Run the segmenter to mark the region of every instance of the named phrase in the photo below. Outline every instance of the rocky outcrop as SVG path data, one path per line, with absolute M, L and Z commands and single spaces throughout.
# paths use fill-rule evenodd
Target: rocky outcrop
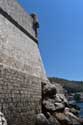
M 83 122 L 80 118 L 75 115 L 73 111 L 75 111 L 75 108 L 73 108 L 74 110 L 72 111 L 72 107 L 70 107 L 68 102 L 64 95 L 63 91 L 61 89 L 61 85 L 60 87 L 56 85 L 49 83 L 48 84 L 44 84 L 43 86 L 42 103 L 42 112 L 43 112 L 42 114 L 38 114 L 36 121 L 36 125 L 74 125 L 78 124 L 79 125 L 83 123 Z
M 49 125 L 49 122 L 45 115 L 42 113 L 41 113 L 37 115 L 36 120 L 36 125 Z

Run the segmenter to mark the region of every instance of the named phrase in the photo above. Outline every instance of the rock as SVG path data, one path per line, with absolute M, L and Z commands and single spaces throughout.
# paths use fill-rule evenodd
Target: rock
M 75 108 L 71 108 L 71 112 L 69 112 L 68 116 L 67 113 L 66 115 L 64 111 L 65 107 L 68 107 L 69 105 L 69 104 L 65 96 L 64 97 L 64 93 L 60 93 L 58 92 L 63 92 L 61 91 L 63 90 L 58 88 L 59 89 L 57 94 L 57 88 L 54 84 L 47 83 L 49 84 L 44 84 L 43 87 L 43 96 L 42 105 L 42 109 L 44 113 L 45 114 L 38 114 L 37 118 L 36 125 L 71 125 L 76 122 L 73 122 L 74 118 L 75 117 L 71 118 L 69 114 L 72 112 L 75 114 L 77 113 L 77 110 Z
M 68 116 L 71 120 L 73 124 L 74 125 L 78 125 L 83 122 L 82 121 L 82 120 L 71 112 L 70 111 L 70 110 L 67 106 L 64 111 L 65 115 Z
M 62 125 L 60 123 L 54 116 L 50 115 L 49 119 L 48 119 L 50 124 L 53 125 Z
M 49 83 L 45 85 L 44 85 L 43 89 L 43 93 L 44 97 L 50 97 L 54 95 L 56 95 L 56 89 L 55 85 L 53 85 Z
M 65 108 L 64 104 L 56 102 L 55 105 L 56 111 L 59 110 L 61 110 Z
M 46 110 L 50 112 L 54 112 L 56 109 L 55 104 L 54 106 L 55 101 L 52 99 L 48 98 L 47 100 L 43 100 L 43 105 Z
M 52 115 L 56 118 L 57 118 L 58 121 L 60 121 L 61 125 L 72 125 L 72 123 L 71 119 L 62 112 L 57 112 Z
M 41 113 L 37 115 L 36 120 L 36 124 L 34 125 L 50 125 L 50 124 L 48 120 L 43 113 Z
M 56 94 L 56 102 L 60 102 L 63 103 L 68 104 L 68 102 L 65 96 L 63 95 L 65 94 Z
M 54 112 L 58 110 L 64 109 L 64 104 L 56 102 L 55 101 L 54 99 L 50 99 L 48 98 L 47 100 L 43 100 L 43 105 L 46 110 L 50 112 Z
M 70 110 L 74 115 L 79 116 L 80 111 L 75 109 L 76 108 L 70 108 Z
M 43 88 L 43 98 L 49 98 L 53 99 L 57 102 L 62 102 L 60 103 L 68 104 L 68 102 L 64 95 L 65 94 L 57 94 L 56 86 L 53 84 L 47 83 L 49 84 L 44 85 Z
M 7 122 L 5 118 L 3 113 L 1 111 L 0 114 L 0 125 L 7 125 Z

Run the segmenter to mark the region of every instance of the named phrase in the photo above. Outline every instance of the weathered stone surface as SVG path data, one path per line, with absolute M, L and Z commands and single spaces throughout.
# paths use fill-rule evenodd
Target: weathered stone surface
M 43 86 L 43 95 L 47 97 L 47 96 L 50 97 L 54 95 L 56 95 L 56 89 L 55 85 L 53 85 L 49 83 Z
M 50 123 L 50 125 L 62 125 L 60 123 L 54 116 L 50 115 L 49 119 L 48 119 Z
M 64 109 L 65 105 L 63 103 L 55 102 L 56 111 L 57 110 Z
M 55 98 L 56 102 L 59 102 L 68 104 L 68 102 L 65 96 L 63 95 L 65 94 L 56 94 L 56 100 Z
M 55 111 L 64 109 L 65 108 L 65 104 L 66 106 L 68 102 L 67 101 L 64 95 L 63 94 L 59 94 L 55 93 L 57 92 L 57 89 L 55 85 L 53 84 L 49 84 L 51 83 L 44 85 L 43 88 L 43 100 L 42 105 L 43 103 L 44 110 L 51 112 L 55 112 Z
M 65 105 L 63 103 L 55 102 L 55 100 L 51 99 L 46 99 L 48 100 L 43 100 L 43 105 L 47 110 L 48 111 L 53 112 L 58 110 L 66 108 L 65 107 Z
M 4 17 L 1 14 L 0 16 L 0 63 L 4 63 L 3 64 L 16 69 L 27 73 L 43 79 L 47 79 L 46 75 L 42 62 L 38 46 L 33 40 L 28 37 L 10 22 Z
M 29 13 L 28 15 L 25 10 L 20 6 L 21 5 L 17 3 L 17 0 L 0 0 L 0 8 L 2 8 L 5 12 L 9 13 L 7 14 L 10 15 L 17 23 L 18 21 L 18 25 L 19 23 L 23 28 L 24 26 L 24 30 L 25 28 L 31 35 L 35 37 L 35 31 L 33 29 L 33 21 L 31 17 L 30 15 L 29 17 Z
M 25 73 L 20 72 L 16 70 L 12 69 L 8 67 L 4 67 L 3 65 L 0 65 L 0 107 L 6 117 L 7 121 L 8 121 L 8 125 L 34 125 L 34 123 L 35 119 L 34 119 L 36 114 L 40 112 L 41 112 L 41 107 L 40 103 L 41 99 L 41 80 L 39 78 L 28 75 Z
M 38 114 L 36 118 L 36 124 L 34 125 L 50 125 L 49 121 L 48 120 L 45 116 L 45 115 L 41 113 L 42 114 Z
M 53 84 L 49 84 L 51 83 L 44 85 L 43 86 L 43 99 L 42 104 L 43 108 L 42 108 L 45 115 L 49 117 L 50 118 L 48 118 L 51 125 L 72 125 L 71 119 L 70 119 L 69 115 L 66 115 L 65 112 L 65 108 L 68 104 L 68 102 L 64 95 L 65 94 L 60 94 L 60 92 L 59 90 L 57 94 L 57 89 L 60 89 L 58 88 Z M 68 111 L 67 112 L 68 114 Z M 70 112 L 69 113 L 70 115 Z
M 59 121 L 53 116 L 50 114 L 49 113 L 49 118 L 47 119 L 44 114 L 41 113 L 37 115 L 36 120 L 36 124 L 34 125 L 61 125 Z
M 35 32 L 33 28 L 33 22 L 31 16 L 28 15 L 16 1 L 17 0 L 0 0 L 0 108 L 1 110 L 4 114 L 7 120 L 8 124 L 9 125 L 34 125 L 35 121 L 35 115 L 41 112 L 41 85 L 42 82 L 46 82 L 48 81 L 42 62 L 38 46 L 34 39 L 32 38 L 33 36 L 36 40 L 37 38 L 35 36 Z M 26 32 L 30 32 L 28 36 Z
M 55 116 L 60 123 L 62 125 L 73 125 L 73 124 L 70 117 L 67 116 L 63 113 L 65 112 L 57 112 L 56 111 Z
M 43 100 L 43 106 L 48 110 L 46 111 L 51 111 L 49 112 L 53 111 L 53 113 L 56 109 L 55 104 L 54 106 L 55 101 L 54 100 L 49 98 L 50 99 L 45 100 L 47 99 Z
M 46 114 L 48 110 L 50 114 L 53 114 L 55 111 L 60 110 L 65 108 L 65 104 L 67 104 L 67 100 L 65 98 L 62 88 L 57 85 L 54 85 L 50 84 L 47 78 L 42 62 L 37 42 L 37 39 L 35 30 L 33 27 L 33 19 L 28 15 L 26 13 L 22 8 L 16 1 L 17 0 L 0 0 L 0 108 L 1 110 L 4 114 L 7 120 L 8 124 L 9 125 L 34 125 L 36 116 L 37 115 L 36 123 L 36 125 L 59 125 L 59 123 L 56 118 L 56 117 L 50 115 L 48 119 L 42 114 L 36 115 L 39 113 L 41 112 L 41 105 L 43 102 L 44 111 L 46 111 L 45 114 Z M 42 88 L 40 87 L 43 87 L 43 91 L 42 93 Z M 65 125 L 67 125 L 66 122 Z

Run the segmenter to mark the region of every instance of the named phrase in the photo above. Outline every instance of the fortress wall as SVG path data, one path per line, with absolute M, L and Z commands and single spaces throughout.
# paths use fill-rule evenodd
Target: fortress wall
M 48 81 L 46 75 L 43 65 L 38 46 L 37 42 L 37 38 L 35 36 L 35 32 L 32 27 L 33 24 L 32 19 L 21 7 L 15 0 L 0 0 L 0 108 L 1 110 L 5 115 L 7 119 L 8 123 L 8 125 L 34 125 L 35 115 L 40 112 L 41 112 L 41 84 L 42 82 L 46 82 Z
M 22 70 L 22 71 L 35 76 L 43 79 L 46 79 L 46 77 L 42 62 L 38 46 L 35 42 L 14 25 L 9 21 L 2 15 L 0 15 L 0 63 L 2 63 L 16 69 L 21 70 Z
M 26 31 L 30 33 L 34 38 L 35 36 L 35 31 L 33 29 L 33 22 L 32 24 L 33 21 L 31 17 L 28 15 L 30 14 L 26 14 L 28 13 L 18 4 L 16 0 L 0 0 L 0 8 L 2 9 L 11 17 L 20 25 L 25 29 L 26 29 Z
M 7 120 L 8 124 L 9 125 L 34 125 L 35 119 L 36 114 L 40 112 L 41 112 L 41 80 L 36 77 L 31 76 L 21 72 L 12 69 L 3 65 L 0 65 L 0 108 L 1 110 L 4 114 Z

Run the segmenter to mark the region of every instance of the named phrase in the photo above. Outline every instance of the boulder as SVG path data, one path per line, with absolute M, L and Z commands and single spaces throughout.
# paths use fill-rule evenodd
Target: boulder
M 56 102 L 54 101 L 56 100 L 52 99 L 48 98 L 47 100 L 43 100 L 43 106 L 46 110 L 50 112 L 54 112 L 58 110 L 61 110 L 65 108 L 64 104 Z
M 55 102 L 55 105 L 54 103 L 56 111 L 59 110 L 59 111 L 65 108 L 64 104 L 62 103 Z
M 56 95 L 56 86 L 49 83 L 43 86 L 43 93 L 44 97 L 53 97 L 51 96 Z
M 56 102 L 60 102 L 63 103 L 68 104 L 68 102 L 65 96 L 63 95 L 65 94 L 56 94 Z
M 49 120 L 48 118 L 50 125 L 62 125 L 60 123 L 54 116 L 50 115 Z
M 39 113 L 41 114 L 38 114 L 36 118 L 36 122 L 35 125 L 50 125 L 49 121 L 48 120 L 43 113 Z
M 73 125 L 71 120 L 70 117 L 67 116 L 63 113 L 65 112 L 57 112 L 52 115 L 56 118 L 57 118 L 57 119 L 61 124 L 62 125 Z
M 43 100 L 43 106 L 46 110 L 50 112 L 54 112 L 56 109 L 55 104 L 54 106 L 55 101 L 52 99 L 48 98 L 49 99 Z

